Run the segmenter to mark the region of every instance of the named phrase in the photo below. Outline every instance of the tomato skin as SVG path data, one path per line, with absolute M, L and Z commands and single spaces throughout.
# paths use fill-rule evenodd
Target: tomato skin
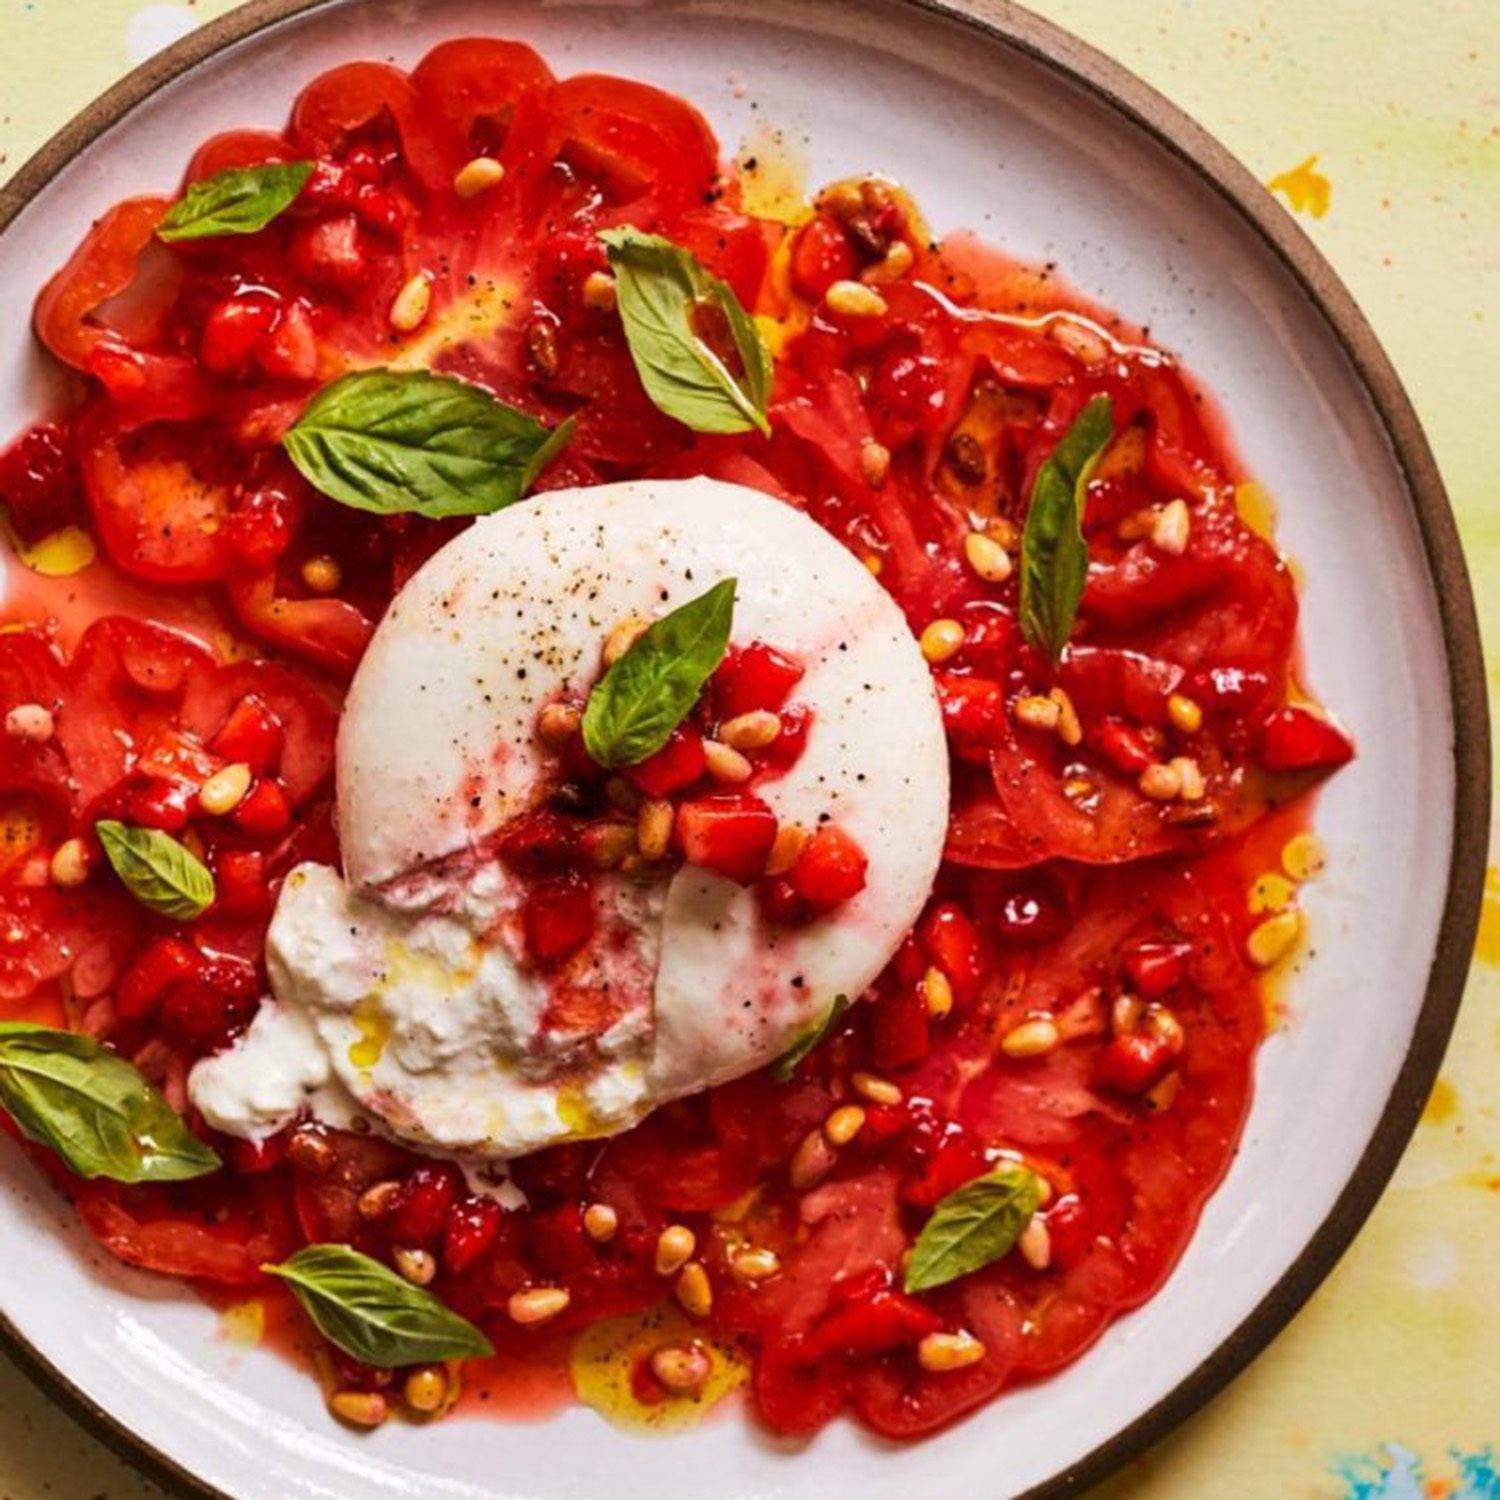
M 812 302 L 820 302 L 833 282 L 855 277 L 859 266 L 858 258 L 842 226 L 829 216 L 820 214 L 811 219 L 798 232 L 793 248 L 789 272 L 792 284 L 797 293 Z
M 18 535 L 25 544 L 33 545 L 45 535 L 79 519 L 82 512 L 82 493 L 70 436 L 56 423 L 41 422 L 31 427 L 0 454 L 0 498 Z
M 1354 743 L 1339 726 L 1327 718 L 1302 707 L 1288 706 L 1268 716 L 1261 730 L 1260 758 L 1263 765 L 1274 771 L 1331 770 L 1350 762 L 1354 755 Z

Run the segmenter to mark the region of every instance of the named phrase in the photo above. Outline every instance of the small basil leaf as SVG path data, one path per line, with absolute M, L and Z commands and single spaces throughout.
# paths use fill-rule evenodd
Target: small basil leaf
M 909 1294 L 940 1286 L 972 1272 L 1008 1254 L 1040 1205 L 1038 1177 L 1026 1168 L 1008 1163 L 941 1198 L 917 1240 L 905 1274 L 905 1289 Z
M 849 1007 L 848 996 L 840 994 L 836 997 L 826 1015 L 801 1035 L 770 1067 L 771 1076 L 778 1082 L 787 1082 L 792 1078 L 798 1065 L 832 1032 Z
M 376 1260 L 341 1244 L 314 1244 L 303 1248 L 283 1263 L 265 1265 L 260 1269 L 285 1281 L 320 1332 L 343 1351 L 368 1366 L 387 1368 L 492 1354 L 492 1345 L 476 1327 L 449 1309 L 431 1293 L 416 1286 Z
M 659 750 L 694 707 L 707 681 L 721 661 L 727 648 L 732 620 L 736 579 L 727 579 L 653 623 L 600 679 L 589 696 L 582 723 L 585 748 L 597 764 L 612 769 L 640 763 Z
M 193 920 L 214 902 L 216 885 L 209 869 L 172 836 L 159 830 L 130 826 L 114 820 L 100 820 L 94 827 L 108 860 L 127 889 L 144 906 L 161 915 L 180 921 Z
M 759 330 L 728 284 L 708 272 L 688 251 L 663 238 L 626 227 L 601 233 L 617 283 L 618 308 L 633 361 L 648 396 L 662 412 L 698 432 L 770 431 L 767 412 L 771 382 L 771 358 Z M 733 347 L 732 362 L 704 336 L 706 323 Z
M 1037 471 L 1024 528 L 1021 547 L 1020 622 L 1028 643 L 1055 661 L 1061 658 L 1071 634 L 1087 574 L 1087 551 L 1081 528 L 1089 479 L 1114 430 L 1111 398 L 1102 394 L 1090 400 Z
M 265 227 L 297 198 L 313 171 L 312 162 L 269 163 L 250 167 L 227 168 L 191 186 L 169 209 L 155 231 L 161 240 L 172 242 L 220 236 L 253 233 Z
M 431 518 L 486 514 L 516 503 L 572 435 L 571 418 L 552 430 L 467 381 L 422 371 L 374 369 L 345 375 L 319 391 L 283 439 L 284 448 L 305 478 L 322 493 L 347 506 L 377 514 L 414 513 Z
M 124 1183 L 183 1181 L 211 1173 L 220 1167 L 220 1157 L 188 1131 L 184 1122 L 133 1065 L 86 1036 L 50 1027 L 16 1022 L 0 1022 L 0 1105 L 28 1139 L 54 1150 L 73 1173 L 88 1179 L 103 1177 Z

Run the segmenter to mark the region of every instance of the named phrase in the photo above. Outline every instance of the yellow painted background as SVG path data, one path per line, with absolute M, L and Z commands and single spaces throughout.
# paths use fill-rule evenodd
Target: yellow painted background
M 1293 174 L 1283 189 L 1376 326 L 1424 420 L 1459 516 L 1491 653 L 1490 683 L 1500 681 L 1500 455 L 1493 412 L 1500 369 L 1500 0 L 1033 0 L 1034 7 L 1110 53 L 1176 100 L 1269 182 L 1316 155 L 1316 174 Z M 1267 1354 L 1210 1408 L 1099 1493 L 1095 1500 L 1423 1500 L 1500 1500 L 1500 1482 L 1459 1483 L 1450 1446 L 1472 1453 L 1500 1436 L 1500 882 L 1493 873 L 1486 934 L 1442 1082 L 1391 1189 L 1338 1271 Z M 57 127 L 154 47 L 231 8 L 230 0 L 0 0 L 0 177 L 10 172 Z M 160 1493 L 107 1453 L 0 1360 L 0 1500 L 158 1500 Z M 1427 1483 L 1407 1488 L 1405 1469 L 1362 1483 L 1346 1469 L 1349 1455 L 1378 1455 L 1390 1443 L 1419 1455 Z

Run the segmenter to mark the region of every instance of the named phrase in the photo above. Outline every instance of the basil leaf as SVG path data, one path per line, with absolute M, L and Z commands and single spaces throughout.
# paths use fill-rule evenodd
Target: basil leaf
M 771 382 L 771 358 L 757 327 L 728 284 L 708 272 L 690 252 L 661 237 L 626 227 L 601 233 L 617 283 L 618 307 L 633 361 L 647 394 L 661 411 L 697 432 L 730 433 L 755 429 L 769 434 L 767 411 Z M 735 369 L 704 335 L 704 324 L 711 321 L 733 346 Z
M 381 1263 L 349 1247 L 335 1244 L 312 1244 L 300 1250 L 284 1263 L 263 1265 L 260 1269 L 285 1281 L 320 1332 L 341 1349 L 361 1362 L 381 1369 L 494 1353 L 491 1344 L 476 1327 L 449 1309 L 431 1293 L 412 1284 Z
M 312 162 L 275 163 L 226 169 L 190 186 L 182 197 L 171 206 L 155 230 L 162 241 L 173 242 L 258 232 L 294 202 L 314 170 Z
M 218 1155 L 189 1131 L 183 1121 L 134 1066 L 87 1036 L 46 1026 L 0 1021 L 0 1104 L 28 1139 L 54 1150 L 75 1175 L 86 1178 L 104 1177 L 124 1183 L 180 1181 L 206 1175 L 221 1166 Z
M 415 513 L 431 518 L 486 514 L 516 503 L 572 435 L 571 418 L 552 430 L 466 381 L 427 372 L 374 369 L 345 375 L 319 391 L 283 439 L 284 448 L 305 478 L 322 493 L 346 506 L 378 514 Z
M 585 747 L 597 764 L 612 769 L 637 764 L 659 750 L 696 704 L 705 684 L 725 655 L 731 627 L 736 580 L 731 577 L 653 623 L 608 670 L 592 690 L 581 721 Z
M 114 820 L 100 820 L 94 827 L 108 860 L 127 889 L 144 906 L 161 915 L 180 921 L 193 920 L 214 902 L 216 885 L 209 869 L 172 836 L 159 830 L 130 826 Z
M 1088 484 L 1095 465 L 1113 433 L 1112 403 L 1106 394 L 1091 398 L 1038 470 L 1021 539 L 1020 622 L 1028 643 L 1055 661 L 1060 659 L 1070 637 L 1086 579 L 1088 556 L 1081 528 Z
M 1026 1168 L 1008 1163 L 941 1198 L 916 1242 L 905 1275 L 905 1290 L 910 1294 L 949 1283 L 1008 1254 L 1040 1205 L 1038 1177 Z
M 790 1081 L 797 1067 L 834 1029 L 849 1007 L 848 996 L 840 994 L 836 997 L 826 1015 L 801 1035 L 790 1048 L 770 1065 L 771 1076 L 778 1082 Z

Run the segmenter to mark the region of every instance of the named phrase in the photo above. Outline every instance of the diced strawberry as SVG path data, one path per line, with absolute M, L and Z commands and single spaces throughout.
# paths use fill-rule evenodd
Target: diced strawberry
M 313 223 L 302 230 L 293 241 L 291 256 L 294 267 L 313 285 L 331 291 L 348 291 L 356 288 L 368 277 L 369 258 L 365 248 L 358 220 L 350 213 Z
M 261 835 L 279 833 L 289 826 L 291 814 L 284 792 L 278 782 L 267 777 L 259 777 L 230 815 L 236 826 L 250 833 Z
M 797 895 L 817 906 L 828 907 L 847 901 L 865 888 L 869 860 L 857 841 L 838 825 L 826 824 L 816 831 L 788 873 L 789 883 Z
M 898 979 L 905 985 L 914 986 L 921 981 L 929 964 L 929 960 L 915 932 L 907 935 L 892 960 L 894 971 Z
M 215 908 L 222 913 L 244 916 L 253 916 L 269 910 L 271 894 L 268 885 L 264 853 L 253 850 L 220 849 L 211 863 L 215 879 Z
M 123 1020 L 137 1020 L 148 1016 L 156 1009 L 167 989 L 196 973 L 199 957 L 197 950 L 183 940 L 173 937 L 155 939 L 139 952 L 119 980 L 115 994 L 116 1010 Z
M 1169 993 L 1182 983 L 1185 976 L 1187 959 L 1192 949 L 1187 943 L 1143 942 L 1134 946 L 1124 954 L 1124 969 L 1135 991 L 1148 999 L 1157 999 Z
M 1045 1221 L 1049 1236 L 1052 1264 L 1060 1269 L 1067 1270 L 1080 1263 L 1089 1252 L 1094 1238 L 1090 1224 L 1090 1217 L 1078 1195 L 1070 1192 L 1058 1198 L 1045 1214 Z
M 649 758 L 624 772 L 626 779 L 648 797 L 660 799 L 689 787 L 703 775 L 707 767 L 702 736 L 688 724 L 676 729 L 663 747 Z
M 977 994 L 984 975 L 985 961 L 979 934 L 970 918 L 956 902 L 941 902 L 930 908 L 923 918 L 919 930 L 921 943 L 931 962 L 948 977 L 956 1001 L 961 1005 L 973 1000 Z
M 753 882 L 762 872 L 777 833 L 777 821 L 773 812 L 760 798 L 750 793 L 727 793 L 684 802 L 679 808 L 674 830 L 680 851 L 688 863 L 713 870 L 745 885 Z
M 537 963 L 549 964 L 562 961 L 582 947 L 592 935 L 596 924 L 596 913 L 592 886 L 586 878 L 576 874 L 568 874 L 539 883 L 528 892 L 523 909 L 523 920 L 528 950 Z
M 1149 740 L 1140 729 L 1119 718 L 1107 717 L 1100 722 L 1093 737 L 1094 747 L 1107 763 L 1124 774 L 1135 776 L 1155 762 L 1156 756 Z
M 572 869 L 578 865 L 581 855 L 579 827 L 550 808 L 542 807 L 523 814 L 506 826 L 498 842 L 498 853 L 507 866 L 521 874 L 540 875 Z
M 720 718 L 728 719 L 754 710 L 775 711 L 782 707 L 804 675 L 805 669 L 801 663 L 764 642 L 756 641 L 743 648 L 731 647 L 713 676 L 712 689 L 714 706 Z
M 813 724 L 813 711 L 803 703 L 792 703 L 780 710 L 781 731 L 769 745 L 752 753 L 752 759 L 763 772 L 783 773 L 798 761 L 806 747 L 807 739 Z
M 1018 884 L 1003 897 L 996 913 L 995 932 L 1011 943 L 1038 944 L 1051 941 L 1061 936 L 1068 924 L 1068 908 L 1065 893 L 1043 874 L 1031 878 L 1023 877 Z
M 208 979 L 193 978 L 176 984 L 166 995 L 160 1011 L 160 1027 L 172 1038 L 201 1053 L 214 1052 L 225 1046 L 247 1026 L 257 1007 L 253 996 L 225 990 Z
M 530 1214 L 526 1227 L 526 1245 L 530 1259 L 538 1271 L 549 1277 L 565 1279 L 589 1268 L 596 1261 L 596 1248 L 584 1230 L 581 1208 L 576 1202 L 570 1202 L 536 1210 Z
M 243 494 L 225 519 L 223 533 L 226 543 L 245 564 L 256 569 L 269 569 L 290 545 L 293 529 L 287 498 L 278 488 L 255 488 Z
M 280 298 L 273 293 L 258 289 L 250 289 L 223 300 L 210 310 L 204 323 L 201 339 L 200 358 L 206 368 L 220 374 L 236 373 L 247 366 L 270 333 L 278 318 Z
M 196 791 L 192 785 L 181 780 L 149 775 L 133 775 L 108 792 L 95 810 L 96 818 L 115 819 L 130 825 L 151 828 L 175 834 L 186 826 L 195 802 Z
M 955 753 L 966 759 L 984 759 L 990 746 L 1002 737 L 1007 722 L 1004 690 L 999 682 L 986 678 L 961 676 L 953 673 L 934 673 L 934 680 L 945 729 Z
M 503 1218 L 503 1209 L 492 1199 L 469 1197 L 457 1203 L 449 1210 L 443 1234 L 442 1261 L 445 1270 L 454 1275 L 462 1275 L 475 1266 L 496 1245 Z
M 80 481 L 65 432 L 53 423 L 39 423 L 30 428 L 0 456 L 0 497 L 21 540 L 32 545 L 51 532 L 79 518 L 82 511 Z
M 238 701 L 221 727 L 210 741 L 210 749 L 225 762 L 242 762 L 256 772 L 272 771 L 279 763 L 285 736 L 282 722 L 263 700 L 254 694 L 247 694 Z
M 919 989 L 903 987 L 883 997 L 872 1007 L 871 1052 L 874 1065 L 881 1071 L 897 1069 L 922 1060 L 930 1051 L 930 1017 L 926 1000 Z
M 799 895 L 789 879 L 783 876 L 761 880 L 756 887 L 757 897 L 761 910 L 768 921 L 781 926 L 798 926 L 814 920 L 819 914 L 818 909 Z
M 1160 1036 L 1144 1032 L 1132 1032 L 1115 1037 L 1099 1056 L 1097 1070 L 1100 1082 L 1119 1092 L 1131 1096 L 1143 1094 L 1159 1082 L 1172 1065 L 1175 1054 L 1166 1040 Z
M 384 1225 L 392 1245 L 404 1248 L 433 1248 L 444 1235 L 449 1213 L 464 1187 L 463 1177 L 458 1168 L 448 1163 L 429 1163 L 416 1167 L 402 1183 Z
M 944 1322 L 934 1311 L 906 1294 L 887 1287 L 850 1301 L 830 1312 L 807 1336 L 806 1351 L 812 1359 L 835 1355 L 861 1357 L 915 1344 L 928 1334 L 941 1330 Z
M 1275 771 L 1287 771 L 1337 768 L 1352 759 L 1355 752 L 1352 740 L 1330 717 L 1302 706 L 1285 706 L 1268 715 L 1262 728 L 1260 759 L 1265 768 Z
M 405 214 L 400 201 L 392 192 L 373 183 L 361 184 L 352 197 L 354 206 L 361 222 L 379 234 L 392 238 L 399 237 L 405 221 Z
M 257 357 L 263 370 L 272 377 L 298 381 L 311 380 L 317 374 L 318 356 L 316 336 L 310 316 L 302 303 L 295 301 L 285 307 L 281 318 L 269 337 L 258 346 Z
M 988 1162 L 977 1140 L 963 1127 L 953 1122 L 940 1122 L 934 1126 L 938 1137 L 927 1144 L 915 1171 L 902 1182 L 901 1194 L 904 1200 L 917 1206 L 932 1207 L 949 1194 L 987 1171 Z
M 789 270 L 792 285 L 799 294 L 811 301 L 820 301 L 834 282 L 854 277 L 858 268 L 858 258 L 842 226 L 827 215 L 820 214 L 809 221 L 798 234 L 793 246 Z

